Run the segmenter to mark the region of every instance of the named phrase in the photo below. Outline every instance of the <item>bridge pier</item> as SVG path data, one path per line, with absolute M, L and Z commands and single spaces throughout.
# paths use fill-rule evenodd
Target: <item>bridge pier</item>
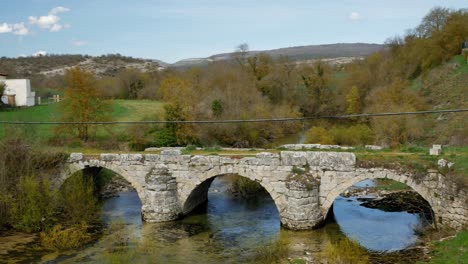
M 166 165 L 160 164 L 154 167 L 145 177 L 146 184 L 144 201 L 142 205 L 142 217 L 145 222 L 161 222 L 174 220 L 178 218 L 183 214 L 179 204 L 177 194 L 177 184 L 176 179 L 169 171 Z
M 292 179 L 286 183 L 285 202 L 286 206 L 284 210 L 280 213 L 281 223 L 283 227 L 294 230 L 306 230 L 315 228 L 323 224 L 324 218 L 321 213 L 319 202 L 319 182 L 310 177 L 302 177 L 301 181 Z

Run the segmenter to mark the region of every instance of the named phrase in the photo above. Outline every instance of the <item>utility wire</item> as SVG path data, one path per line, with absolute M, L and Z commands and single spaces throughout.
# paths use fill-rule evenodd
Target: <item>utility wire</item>
M 316 116 L 292 118 L 281 118 L 263 119 L 231 120 L 176 120 L 172 121 L 164 120 L 140 121 L 109 121 L 87 122 L 52 122 L 30 121 L 4 121 L 0 120 L 0 124 L 27 125 L 104 125 L 127 124 L 214 124 L 237 123 L 253 123 L 276 122 L 285 122 L 302 121 L 318 119 L 345 119 L 357 117 L 373 117 L 394 116 L 417 115 L 453 113 L 468 112 L 468 109 L 449 109 L 447 110 L 434 110 L 426 111 L 404 112 L 373 113 L 342 115 L 320 116 Z

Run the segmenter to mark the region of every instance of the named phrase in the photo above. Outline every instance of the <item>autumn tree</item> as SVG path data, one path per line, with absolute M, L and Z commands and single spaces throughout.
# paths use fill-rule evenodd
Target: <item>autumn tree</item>
M 369 103 L 367 110 L 372 113 L 387 112 L 419 111 L 424 110 L 424 103 L 421 98 L 415 93 L 407 88 L 409 83 L 398 78 L 391 84 L 384 87 L 380 87 L 372 92 L 368 97 Z M 414 116 L 397 116 L 393 117 L 376 117 L 371 120 L 372 128 L 375 134 L 376 141 L 380 144 L 394 146 L 417 139 L 423 134 L 424 129 L 424 125 L 420 119 Z
M 304 96 L 299 100 L 302 100 L 301 104 L 301 108 L 303 112 L 307 115 L 319 115 L 327 112 L 327 108 L 331 106 L 328 102 L 331 101 L 330 86 L 329 88 L 330 78 L 330 70 L 329 66 L 324 64 L 324 63 L 320 61 L 313 64 L 312 67 L 306 67 L 302 70 L 300 75 L 304 89 Z
M 65 99 L 60 105 L 61 117 L 61 121 L 66 122 L 86 122 L 109 121 L 109 113 L 111 109 L 109 104 L 100 99 L 100 95 L 96 85 L 96 79 L 92 73 L 84 71 L 78 66 L 67 71 L 65 75 L 66 84 L 65 93 Z M 60 131 L 67 130 L 70 134 L 86 141 L 90 138 L 91 129 L 95 127 L 90 124 L 76 124 L 72 125 L 66 125 L 58 130 Z
M 346 113 L 349 114 L 356 114 L 360 112 L 361 104 L 361 102 L 358 88 L 356 87 L 358 86 L 352 86 L 351 90 L 348 93 L 346 97 L 347 106 L 347 110 Z

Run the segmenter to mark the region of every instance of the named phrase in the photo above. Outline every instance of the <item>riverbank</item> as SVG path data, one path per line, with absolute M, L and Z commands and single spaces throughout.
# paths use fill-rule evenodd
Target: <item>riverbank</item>
M 467 263 L 468 257 L 468 231 L 466 230 L 460 232 L 453 236 L 446 237 L 426 244 L 430 250 L 429 258 L 429 262 L 417 262 L 419 263 L 440 264 L 455 263 L 453 264 L 463 263 Z

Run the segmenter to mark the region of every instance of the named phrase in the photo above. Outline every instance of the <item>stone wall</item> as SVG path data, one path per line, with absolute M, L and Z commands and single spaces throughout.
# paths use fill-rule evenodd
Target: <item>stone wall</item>
M 458 190 L 455 185 L 439 173 L 433 171 L 423 177 L 419 177 L 380 168 L 367 169 L 355 167 L 356 159 L 355 154 L 344 152 L 284 151 L 277 153 L 262 152 L 253 157 L 241 157 L 190 155 L 182 155 L 180 149 L 169 149 L 157 154 L 102 154 L 98 157 L 85 157 L 81 154 L 77 153 L 71 155 L 61 177 L 62 182 L 74 172 L 89 167 L 102 167 L 110 169 L 119 174 L 135 187 L 142 202 L 142 213 L 144 221 L 155 222 L 174 220 L 188 213 L 198 205 L 206 201 L 208 189 L 214 177 L 227 174 L 237 174 L 255 181 L 262 185 L 271 196 L 279 212 L 282 225 L 287 228 L 296 229 L 308 229 L 316 227 L 322 223 L 336 197 L 353 184 L 369 178 L 388 178 L 405 183 L 422 195 L 432 207 L 438 222 L 456 228 L 460 228 L 467 225 L 466 194 L 465 190 Z

